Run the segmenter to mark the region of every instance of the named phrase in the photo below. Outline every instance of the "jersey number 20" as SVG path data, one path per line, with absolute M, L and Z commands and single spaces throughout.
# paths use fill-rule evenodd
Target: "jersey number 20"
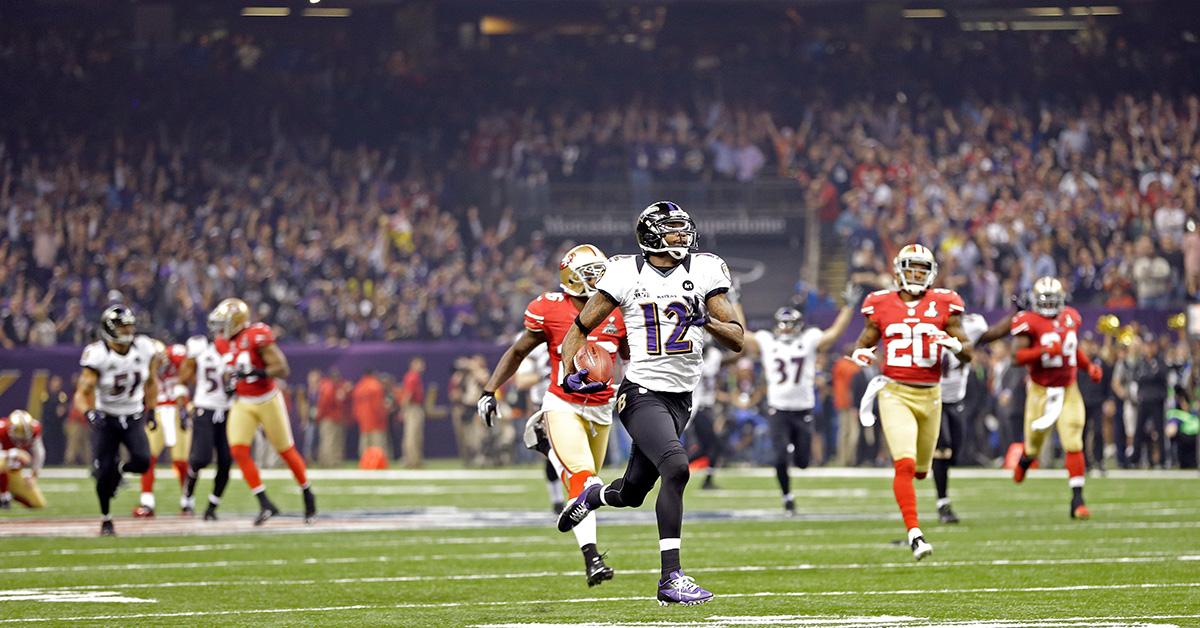
M 930 346 L 926 339 L 943 333 L 938 327 L 929 323 L 918 323 L 914 325 L 903 323 L 894 323 L 887 326 L 884 333 L 888 339 L 886 362 L 888 366 L 929 368 L 937 364 L 940 356 L 936 346 Z

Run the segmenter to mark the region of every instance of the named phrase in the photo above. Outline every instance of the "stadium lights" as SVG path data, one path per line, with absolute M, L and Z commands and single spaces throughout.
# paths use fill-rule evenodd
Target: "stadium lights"
M 946 11 L 942 9 L 933 8 L 931 9 L 906 9 L 902 11 L 902 16 L 907 19 L 935 19 L 947 17 Z
M 1012 21 L 1009 26 L 1013 31 L 1047 31 L 1080 30 L 1086 28 L 1086 23 L 1078 20 L 1047 20 L 1043 21 Z
M 301 13 L 307 17 L 349 17 L 352 12 L 350 8 L 305 8 Z
M 1056 7 L 1033 7 L 1029 8 L 1025 8 L 1024 11 L 1028 15 L 1036 17 L 1061 17 L 1065 15 L 1065 13 L 1063 9 Z
M 1078 6 L 1069 8 L 1071 16 L 1114 16 L 1122 14 L 1120 7 L 1111 5 L 1101 5 L 1099 6 Z
M 247 17 L 285 17 L 290 15 L 290 9 L 286 7 L 271 7 L 251 6 L 242 8 L 241 15 Z

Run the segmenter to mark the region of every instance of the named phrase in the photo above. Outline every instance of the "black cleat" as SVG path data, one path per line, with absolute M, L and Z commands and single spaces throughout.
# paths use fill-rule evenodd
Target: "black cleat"
M 180 515 L 186 517 L 191 517 L 195 514 L 193 506 L 184 506 L 181 509 Z
M 268 501 L 260 511 L 260 512 L 255 519 L 253 525 L 256 526 L 261 526 L 271 518 L 279 514 L 280 512 L 275 506 Z
M 560 514 L 565 506 L 565 503 L 562 501 L 556 501 L 552 503 L 552 511 L 556 516 Z
M 216 507 L 210 504 L 206 509 L 203 516 L 203 521 L 217 521 L 218 517 L 216 513 Z
M 786 516 L 791 517 L 796 517 L 796 509 L 794 500 L 790 499 L 785 499 L 783 505 Z
M 720 488 L 715 484 L 715 480 L 713 475 L 706 475 L 705 479 L 701 487 L 702 490 L 714 490 Z
M 937 508 L 940 523 L 945 524 L 955 524 L 959 523 L 959 519 L 952 509 L 950 504 L 946 504 Z
M 587 579 L 588 586 L 592 587 L 600 584 L 604 581 L 613 579 L 614 574 L 614 570 L 605 564 L 603 559 L 606 553 L 592 558 L 586 565 Z
M 577 526 L 592 510 L 587 503 L 588 496 L 594 492 L 603 490 L 603 485 L 597 481 L 588 484 L 581 493 L 568 504 L 558 517 L 557 528 L 560 532 L 567 532 Z
M 116 536 L 114 526 L 111 520 L 102 521 L 100 532 L 100 536 Z
M 312 524 L 315 520 L 317 512 L 315 496 L 311 490 L 306 488 L 303 492 L 304 503 L 305 507 L 304 522 L 307 524 Z

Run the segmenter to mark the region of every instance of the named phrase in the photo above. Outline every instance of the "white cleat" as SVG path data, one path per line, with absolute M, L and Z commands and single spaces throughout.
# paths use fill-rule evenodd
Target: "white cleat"
M 933 552 L 933 547 L 925 540 L 923 536 L 916 536 L 910 543 L 913 555 L 916 561 L 920 561 Z

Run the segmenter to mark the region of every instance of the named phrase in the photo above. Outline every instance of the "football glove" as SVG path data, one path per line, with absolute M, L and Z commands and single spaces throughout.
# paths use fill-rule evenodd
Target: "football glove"
M 1030 307 L 1028 292 L 1023 291 L 1010 295 L 1010 304 L 1018 311 L 1027 311 Z
M 88 421 L 90 425 L 95 425 L 104 417 L 103 413 L 95 409 L 93 409 L 86 412 L 85 416 Z
M 684 327 L 703 327 L 708 324 L 709 320 L 707 309 L 703 298 L 697 295 L 685 297 L 688 307 L 688 313 L 679 324 Z
M 484 391 L 477 402 L 477 413 L 483 421 L 489 428 L 493 427 L 495 420 L 499 417 L 497 400 L 494 393 Z
M 155 415 L 157 413 L 150 411 L 146 420 L 146 425 L 148 429 L 153 430 L 157 429 L 158 425 Z
M 563 381 L 562 386 L 563 390 L 570 393 L 585 394 L 590 394 L 598 392 L 606 388 L 607 384 L 600 382 L 595 382 L 587 380 L 588 369 L 584 368 L 577 371 L 567 376 Z
M 952 353 L 957 355 L 959 353 L 963 350 L 963 345 L 961 341 L 952 335 L 945 334 L 938 337 L 934 340 L 934 343 L 943 346 Z
M 863 298 L 863 288 L 858 284 L 852 282 L 848 282 L 841 295 L 843 300 L 843 305 L 856 305 L 861 303 Z
M 849 358 L 863 367 L 869 366 L 876 360 L 874 347 L 868 348 L 859 348 L 854 351 Z

